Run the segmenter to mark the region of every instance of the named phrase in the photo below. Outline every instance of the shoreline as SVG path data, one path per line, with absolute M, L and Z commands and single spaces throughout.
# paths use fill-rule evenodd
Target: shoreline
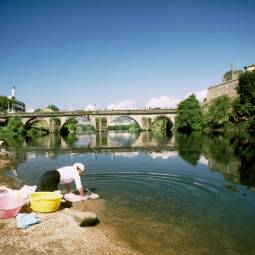
M 0 242 L 0 250 L 5 251 L 1 254 L 18 254 L 23 255 L 31 253 L 36 255 L 43 254 L 68 254 L 71 252 L 78 254 L 89 254 L 94 255 L 109 254 L 141 255 L 141 253 L 133 249 L 124 241 L 119 238 L 114 228 L 110 224 L 110 219 L 106 219 L 104 213 L 106 201 L 102 199 L 96 200 L 89 200 L 73 203 L 72 208 L 81 211 L 88 211 L 96 213 L 100 222 L 98 225 L 91 227 L 79 227 L 72 217 L 67 215 L 62 212 L 62 208 L 56 212 L 52 213 L 36 213 L 40 218 L 42 223 L 32 226 L 25 230 L 17 229 L 15 218 L 5 219 L 0 219 L 0 233 L 1 237 Z M 13 189 L 18 189 L 21 185 L 11 178 L 4 175 L 4 174 L 11 162 L 7 159 L 0 159 L 0 186 L 6 186 Z

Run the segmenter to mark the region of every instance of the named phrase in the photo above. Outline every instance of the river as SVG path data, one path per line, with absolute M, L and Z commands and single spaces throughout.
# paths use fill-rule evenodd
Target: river
M 12 166 L 7 175 L 20 181 L 24 184 L 36 185 L 41 174 L 46 171 L 77 162 L 85 163 L 86 170 L 82 178 L 83 185 L 97 193 L 106 201 L 105 214 L 111 224 L 116 230 L 119 237 L 127 242 L 134 248 L 146 254 L 255 254 L 255 248 L 255 190 L 255 166 L 253 162 L 255 157 L 255 145 L 253 137 L 230 137 L 217 134 L 209 135 L 194 134 L 190 135 L 143 132 L 136 134 L 128 133 L 109 132 L 94 134 L 82 134 L 75 136 L 70 136 L 65 139 L 57 135 L 51 135 L 18 142 L 9 141 L 8 149 L 11 153 Z

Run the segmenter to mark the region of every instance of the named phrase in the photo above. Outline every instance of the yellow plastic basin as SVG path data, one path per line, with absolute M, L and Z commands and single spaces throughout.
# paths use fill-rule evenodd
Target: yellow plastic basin
M 30 204 L 33 211 L 42 212 L 52 212 L 57 211 L 60 205 L 61 201 L 62 195 L 54 192 L 36 192 L 31 194 L 29 200 L 30 200 Z

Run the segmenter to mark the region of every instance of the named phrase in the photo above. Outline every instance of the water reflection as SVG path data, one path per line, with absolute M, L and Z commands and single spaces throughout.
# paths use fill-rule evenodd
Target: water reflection
M 160 158 L 164 160 L 165 160 L 176 157 L 177 155 L 178 157 L 178 153 L 175 151 L 165 151 L 161 152 L 152 152 L 149 154 L 151 158 L 156 159 L 156 158 Z
M 13 139 L 8 138 L 6 141 L 12 163 L 12 169 L 16 169 L 18 164 L 25 161 L 33 161 L 38 157 L 42 157 L 50 159 L 56 158 L 63 153 L 68 153 L 71 158 L 84 153 L 92 153 L 95 158 L 98 152 L 109 152 L 113 157 L 134 158 L 138 157 L 141 151 L 145 151 L 153 159 L 170 160 L 179 157 L 192 166 L 200 165 L 206 165 L 210 169 L 214 171 L 221 172 L 225 178 L 233 183 L 238 183 L 255 188 L 255 138 L 254 134 L 248 134 L 240 136 L 222 135 L 223 134 L 206 135 L 195 133 L 189 135 L 177 133 L 173 134 L 146 132 L 137 133 L 121 132 L 112 131 L 104 133 L 92 133 L 76 135 L 72 134 L 64 138 L 57 134 L 52 134 L 41 137 L 37 137 L 27 140 L 23 138 Z
M 32 151 L 33 148 L 38 151 L 39 150 L 51 150 L 53 154 L 59 150 L 75 149 L 78 151 L 85 148 L 90 149 L 100 149 L 131 148 L 158 148 L 166 146 L 167 147 L 175 147 L 175 138 L 172 134 L 170 137 L 165 135 L 164 133 L 161 135 L 156 135 L 156 133 L 146 132 L 135 133 L 110 131 L 109 132 L 82 134 L 77 135 L 73 134 L 63 137 L 58 134 L 50 134 L 46 136 L 40 137 L 35 137 L 26 141 L 18 146 L 13 146 L 14 143 L 8 141 L 9 149 L 15 151 L 23 149 Z
M 121 157 L 130 158 L 134 158 L 138 156 L 139 154 L 139 152 L 120 152 L 116 153 L 111 154 L 115 157 Z
M 105 220 L 117 230 L 117 234 L 145 254 L 155 254 L 155 250 L 160 254 L 250 254 L 254 245 L 254 232 L 255 194 L 252 190 L 242 186 L 254 187 L 255 172 L 254 168 L 255 140 L 252 135 L 241 137 L 221 134 L 205 135 L 194 133 L 190 135 L 178 134 L 171 135 L 148 132 L 136 133 L 138 134 L 110 132 L 83 134 L 64 138 L 58 135 L 52 135 L 24 141 L 18 146 L 11 142 L 7 150 L 11 152 L 12 162 L 12 170 L 9 175 L 19 179 L 28 185 L 35 185 L 43 172 L 76 162 L 83 162 L 86 166 L 86 174 L 82 177 L 82 181 L 86 186 L 96 191 L 106 201 Z M 169 251 L 169 247 L 173 248 L 173 252 Z M 125 228 L 122 227 L 125 220 Z
M 242 136 L 236 137 L 232 140 L 235 145 L 235 155 L 239 158 L 238 165 L 239 166 L 238 171 L 239 169 L 238 174 L 240 174 L 240 183 L 247 186 L 254 187 L 255 187 L 255 135 L 253 134 L 242 134 Z
M 199 161 L 203 146 L 202 147 L 204 140 L 203 142 L 204 137 L 199 133 L 193 133 L 188 135 L 186 134 L 177 133 L 176 136 L 176 147 L 180 156 L 186 161 L 191 164 L 195 166 L 198 162 Z
M 197 161 L 201 164 L 207 165 L 208 167 L 208 160 L 205 156 L 201 155 L 199 161 Z

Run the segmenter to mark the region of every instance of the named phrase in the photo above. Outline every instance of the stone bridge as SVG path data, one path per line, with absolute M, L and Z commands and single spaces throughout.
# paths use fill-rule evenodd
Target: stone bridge
M 11 117 L 16 116 L 21 117 L 23 124 L 27 127 L 31 126 L 34 122 L 44 122 L 50 132 L 56 132 L 60 130 L 69 120 L 77 118 L 83 118 L 90 121 L 91 125 L 99 132 L 107 130 L 109 124 L 115 119 L 119 117 L 128 117 L 134 121 L 139 126 L 141 130 L 149 130 L 154 123 L 158 120 L 163 118 L 167 120 L 167 124 L 170 129 L 174 126 L 176 113 L 176 109 L 137 109 L 135 110 L 107 110 L 85 111 L 82 110 L 78 111 L 70 111 L 48 112 L 36 112 L 28 113 L 24 112 L 10 113 L 0 113 L 0 120 L 6 120 Z

